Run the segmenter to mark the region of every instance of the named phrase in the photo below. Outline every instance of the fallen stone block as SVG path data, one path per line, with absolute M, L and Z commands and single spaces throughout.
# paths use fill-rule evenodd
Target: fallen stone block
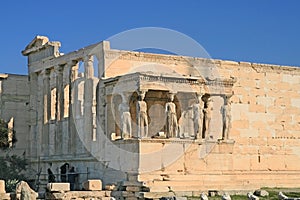
M 162 197 L 158 199 L 160 200 L 176 200 L 176 197 L 175 196 L 171 196 L 169 197 Z
M 100 180 L 88 180 L 84 182 L 83 185 L 84 190 L 91 191 L 101 191 L 102 189 L 102 181 Z
M 259 200 L 259 197 L 258 197 L 252 193 L 250 192 L 248 193 L 247 194 L 248 200 Z
M 141 187 L 137 186 L 126 186 L 126 191 L 132 192 L 136 192 L 141 191 Z
M 5 181 L 4 180 L 0 180 L 0 193 L 6 193 L 5 188 Z
M 117 200 L 113 197 L 102 197 L 101 200 Z
M 217 196 L 218 196 L 220 195 L 219 191 L 215 190 L 211 190 L 209 191 L 208 192 L 208 196 L 212 197 Z
M 289 198 L 281 192 L 279 192 L 278 196 L 279 200 L 284 200 Z
M 62 192 L 69 191 L 70 191 L 70 183 L 48 183 L 47 186 L 48 191 L 53 192 L 59 192 L 64 191 Z
M 107 190 L 112 191 L 117 190 L 117 186 L 113 184 L 109 184 L 105 185 L 105 190 Z
M 225 193 L 226 194 L 222 195 L 222 200 L 231 200 L 231 198 L 229 194 Z
M 150 188 L 150 192 L 169 192 L 170 191 L 169 187 L 165 186 L 151 186 Z
M 3 200 L 11 200 L 11 198 L 10 193 L 0 193 L 0 199 Z
M 269 196 L 269 193 L 265 190 L 255 190 L 254 195 L 258 196 L 263 197 Z
M 208 200 L 208 198 L 206 194 L 205 193 L 201 193 L 200 196 L 200 200 Z
M 16 192 L 15 190 L 16 194 L 18 200 L 18 197 L 23 200 L 23 199 L 30 200 L 34 200 L 38 197 L 38 193 L 37 193 L 29 187 L 29 186 L 26 182 L 22 181 L 18 183 L 16 187 Z
M 300 200 L 300 198 L 289 197 L 285 195 L 281 192 L 279 192 L 278 196 L 279 200 Z
M 187 200 L 187 197 L 177 196 L 175 196 L 175 200 Z

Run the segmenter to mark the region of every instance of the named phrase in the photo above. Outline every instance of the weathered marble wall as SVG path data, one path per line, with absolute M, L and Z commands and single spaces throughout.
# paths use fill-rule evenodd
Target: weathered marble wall
M 30 92 L 30 114 L 31 162 L 37 164 L 39 159 L 45 172 L 51 162 L 52 168 L 57 169 L 66 162 L 77 167 L 78 172 L 90 171 L 89 178 L 101 178 L 106 183 L 135 178 L 154 188 L 165 186 L 177 191 L 191 191 L 205 189 L 243 189 L 257 188 L 263 186 L 276 187 L 293 187 L 300 184 L 297 178 L 300 174 L 299 164 L 300 160 L 300 94 L 298 89 L 300 85 L 300 68 L 205 59 L 114 50 L 109 48 L 109 42 L 103 42 L 63 55 L 56 52 L 46 59 L 44 53 L 40 60 L 36 58 L 41 54 L 36 54 L 33 60 L 29 60 Z M 175 100 L 182 100 L 177 106 L 185 109 L 178 114 L 179 120 L 182 114 L 188 114 L 188 108 L 196 99 L 187 100 L 183 92 L 194 91 L 198 88 L 180 87 L 181 81 L 190 77 L 198 77 L 208 80 L 232 79 L 236 80 L 232 88 L 225 85 L 205 85 L 205 93 L 212 96 L 214 112 L 212 122 L 213 137 L 198 141 L 177 139 L 164 140 L 154 139 L 119 141 L 110 142 L 111 131 L 119 132 L 115 122 L 118 121 L 113 112 L 122 100 L 111 98 L 119 76 L 136 72 L 180 76 L 181 80 L 173 84 L 165 80 L 155 86 L 165 93 L 176 89 Z M 222 124 L 220 117 L 220 112 L 223 102 L 222 94 L 233 94 L 230 99 L 231 104 L 232 127 L 229 133 L 229 140 L 222 140 Z M 156 97 L 159 101 L 158 106 L 167 100 L 163 95 L 150 91 L 146 96 L 149 116 L 157 118 L 156 125 L 164 119 L 159 107 L 154 107 Z M 36 49 L 43 49 L 47 47 L 36 42 L 44 38 L 37 38 L 23 51 L 24 55 L 35 54 Z M 126 81 L 117 88 L 136 87 Z M 133 177 L 126 177 L 126 171 L 138 175 Z M 60 43 L 44 43 L 55 48 Z M 98 67 L 98 77 L 93 76 L 93 70 Z M 157 151 L 156 156 L 149 157 L 153 151 Z M 145 84 L 143 90 L 151 86 Z M 99 63 L 94 67 L 96 58 Z M 81 176 L 81 181 L 87 177 Z M 125 152 L 133 152 L 133 155 Z
M 5 74 L 0 74 L 0 118 L 8 122 L 13 119 L 13 125 L 18 142 L 15 145 L 13 153 L 20 155 L 28 153 L 28 146 L 29 140 L 28 136 L 29 128 L 28 124 L 29 118 L 29 85 L 28 76 L 23 75 Z

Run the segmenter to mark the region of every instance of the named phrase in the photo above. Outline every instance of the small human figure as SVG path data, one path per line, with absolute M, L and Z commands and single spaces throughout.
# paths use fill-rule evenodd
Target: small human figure
M 67 182 L 67 175 L 66 175 L 69 170 L 69 164 L 68 163 L 64 163 L 60 168 L 61 180 L 61 182 Z
M 137 134 L 138 138 L 147 137 L 148 137 L 148 123 L 147 108 L 147 104 L 144 100 L 145 94 L 145 92 L 141 92 L 139 96 L 139 101 L 137 103 L 137 118 L 138 132 Z
M 173 103 L 174 98 L 174 94 L 170 94 L 169 102 L 166 103 L 165 110 L 167 118 L 166 119 L 166 133 L 167 131 L 166 137 L 169 138 L 175 137 L 179 137 L 178 132 L 178 126 L 176 112 L 176 107 L 175 103 Z
M 229 132 L 231 128 L 231 107 L 229 97 L 226 96 L 224 99 L 224 104 L 221 109 L 222 116 L 223 120 L 223 129 L 222 138 L 223 140 L 228 139 L 229 135 Z
M 68 173 L 68 181 L 70 184 L 70 189 L 72 192 L 75 188 L 75 184 L 77 181 L 78 174 L 75 172 L 75 168 L 72 166 Z
M 197 95 L 197 99 L 195 105 L 194 103 L 192 107 L 193 113 L 194 131 L 194 133 L 195 139 L 200 138 L 202 137 L 202 133 L 203 119 L 204 116 L 203 112 L 204 104 L 201 98 L 201 95 Z
M 47 169 L 48 175 L 48 182 L 50 183 L 54 183 L 55 181 L 55 176 L 50 168 Z
M 204 126 L 205 130 L 203 136 L 202 134 L 202 138 L 206 138 L 208 136 L 210 123 L 212 115 L 212 111 L 211 100 L 209 97 L 206 102 L 206 106 L 203 111 L 204 111 Z
M 122 102 L 119 106 L 119 110 L 121 117 L 121 138 L 131 137 L 132 133 L 131 122 L 131 116 L 127 100 L 125 99 L 127 98 L 122 95 Z

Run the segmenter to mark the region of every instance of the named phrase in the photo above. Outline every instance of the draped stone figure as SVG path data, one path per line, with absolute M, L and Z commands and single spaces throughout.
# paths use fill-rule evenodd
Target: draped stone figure
M 205 130 L 204 133 L 203 138 L 206 138 L 207 137 L 209 133 L 209 129 L 212 116 L 212 107 L 211 102 L 212 102 L 210 98 L 208 98 L 206 102 L 206 108 L 204 108 L 204 126 Z
M 229 132 L 231 128 L 231 111 L 230 98 L 231 97 L 225 96 L 224 100 L 224 104 L 221 109 L 222 116 L 223 122 L 223 128 L 222 139 L 228 139 L 229 137 Z
M 201 98 L 202 97 L 201 95 L 197 95 L 197 99 L 195 104 L 193 104 L 192 108 L 193 112 L 193 116 L 194 132 L 195 139 L 199 139 L 202 138 L 203 126 L 203 121 L 204 115 L 203 113 L 204 103 Z
M 137 133 L 138 138 L 148 137 L 148 123 L 147 108 L 147 104 L 144 100 L 145 94 L 145 92 L 141 92 L 139 95 L 139 99 L 137 103 L 137 125 L 138 127 L 137 126 L 138 135 Z
M 130 110 L 129 107 L 127 97 L 126 98 L 123 94 L 122 96 L 122 102 L 119 106 L 119 110 L 121 117 L 121 138 L 127 138 L 132 136 L 131 118 Z
M 176 112 L 176 107 L 175 103 L 173 103 L 174 98 L 174 94 L 170 94 L 169 102 L 167 104 L 166 102 L 165 110 L 167 118 L 166 119 L 166 133 L 167 131 L 166 137 L 169 138 L 179 137 L 178 130 L 178 126 Z

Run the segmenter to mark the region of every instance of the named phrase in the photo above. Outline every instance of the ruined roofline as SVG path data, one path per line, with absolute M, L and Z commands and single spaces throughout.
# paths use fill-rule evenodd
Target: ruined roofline
M 22 52 L 21 50 L 21 52 L 23 56 L 27 56 L 32 53 L 35 52 L 40 51 L 47 48 L 47 47 L 52 46 L 57 46 L 58 48 L 61 47 L 61 43 L 57 41 L 49 41 L 48 37 L 44 36 L 41 36 L 37 35 L 25 48 Z
M 300 73 L 300 66 L 291 66 L 271 64 L 257 63 L 246 62 L 240 61 L 234 61 L 217 59 L 213 59 L 196 57 L 177 55 L 162 54 L 154 53 L 149 53 L 138 51 L 133 51 L 113 49 L 110 48 L 110 41 L 102 41 L 95 44 L 90 45 L 79 49 L 65 54 L 61 54 L 56 57 L 48 57 L 28 64 L 29 68 L 29 73 L 34 72 L 57 65 L 63 65 L 70 61 L 78 61 L 82 60 L 85 56 L 90 55 L 96 55 L 100 53 L 105 55 L 105 58 L 116 58 L 129 59 L 142 61 L 147 62 L 170 63 L 174 63 L 183 62 L 191 64 L 200 62 L 202 63 L 213 64 L 217 66 L 221 65 L 229 65 L 236 66 L 240 65 L 252 67 L 255 70 L 259 72 L 271 71 L 283 71 L 288 72 L 298 71 L 295 73 Z M 43 43 L 42 46 L 48 45 L 52 43 L 42 38 Z M 33 41 L 25 48 L 34 48 L 34 43 Z M 60 45 L 60 42 L 55 42 Z
M 0 73 L 0 79 L 6 79 L 8 76 L 8 74 L 4 74 Z
M 24 77 L 29 75 L 18 74 L 6 73 L 0 73 L 0 79 L 5 79 L 10 76 L 24 76 Z

